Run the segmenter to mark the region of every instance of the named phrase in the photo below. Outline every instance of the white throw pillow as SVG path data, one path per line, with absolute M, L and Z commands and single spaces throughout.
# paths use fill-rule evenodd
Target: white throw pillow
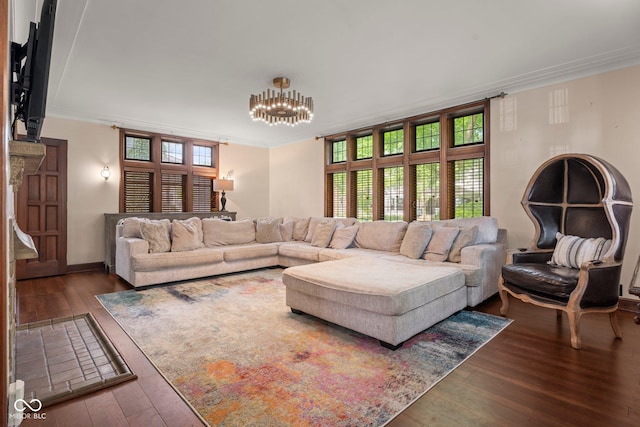
M 576 236 L 564 235 L 558 232 L 556 235 L 557 242 L 551 259 L 548 263 L 551 265 L 574 268 L 580 268 L 582 263 L 595 260 L 601 260 L 604 255 L 610 248 L 612 241 L 604 238 L 581 238 Z

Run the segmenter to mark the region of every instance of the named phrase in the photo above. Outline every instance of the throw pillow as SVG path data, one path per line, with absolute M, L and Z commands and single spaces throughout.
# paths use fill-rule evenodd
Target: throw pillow
M 202 226 L 202 222 L 201 218 L 197 217 L 192 217 L 190 218 L 182 221 L 195 225 L 196 229 L 197 229 L 199 242 L 199 247 L 204 247 L 204 238 Z
M 455 239 L 459 233 L 460 229 L 452 227 L 440 227 L 435 229 L 424 253 L 423 258 L 430 261 L 443 262 L 447 259 L 451 248 Z
M 283 241 L 282 236 L 280 232 L 279 226 L 281 222 L 281 218 L 264 218 L 266 219 L 256 220 L 256 241 L 259 243 L 266 243 L 279 242 Z
M 308 231 L 305 238 L 304 237 L 304 241 L 309 242 L 313 241 L 312 240 L 313 235 L 318 224 L 323 221 L 327 220 L 327 218 L 323 217 L 311 217 L 308 224 Z
M 351 246 L 355 238 L 359 228 L 357 224 L 349 226 L 344 226 L 340 223 L 337 223 L 343 226 L 336 226 L 329 247 L 333 249 L 345 249 Z
M 199 238 L 198 229 L 195 223 L 191 221 L 186 221 L 174 220 L 172 226 L 171 252 L 175 252 L 188 251 L 202 247 L 202 243 Z
M 551 259 L 548 263 L 551 265 L 574 268 L 580 268 L 582 263 L 594 260 L 602 260 L 603 255 L 608 251 L 613 241 L 603 238 L 582 238 L 570 235 L 564 235 L 558 232 L 556 235 L 557 242 Z
M 140 230 L 140 222 L 149 222 L 149 220 L 142 218 L 134 217 L 124 218 L 123 223 L 122 237 L 129 237 L 142 238 Z
M 297 241 L 304 241 L 308 232 L 309 225 L 310 221 L 310 218 L 300 219 L 295 221 L 293 235 L 293 239 Z
M 319 223 L 316 225 L 311 242 L 311 245 L 317 247 L 326 248 L 331 241 L 334 231 L 336 227 L 336 222 L 331 220 L 327 220 Z
M 149 242 L 149 252 L 154 253 L 169 252 L 171 249 L 170 233 L 164 223 L 158 222 L 140 222 L 140 228 L 141 234 L 143 239 Z
M 463 227 L 459 228 L 459 232 L 452 246 L 448 256 L 448 260 L 452 262 L 461 262 L 461 251 L 464 247 L 472 245 L 476 243 L 476 239 L 478 234 L 478 226 L 472 226 L 470 227 Z
M 413 259 L 417 259 L 421 258 L 430 240 L 433 233 L 431 226 L 427 223 L 414 221 L 409 224 L 401 245 L 400 248 L 400 254 Z
M 292 241 L 294 240 L 293 235 L 295 222 L 288 222 L 280 224 L 279 223 L 279 228 L 280 234 L 282 238 L 282 241 Z

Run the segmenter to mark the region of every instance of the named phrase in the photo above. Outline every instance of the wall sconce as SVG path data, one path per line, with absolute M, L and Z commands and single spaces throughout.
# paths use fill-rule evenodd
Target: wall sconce
M 100 175 L 102 177 L 107 181 L 111 175 L 111 174 L 110 170 L 108 166 L 103 166 L 105 167 L 101 170 Z

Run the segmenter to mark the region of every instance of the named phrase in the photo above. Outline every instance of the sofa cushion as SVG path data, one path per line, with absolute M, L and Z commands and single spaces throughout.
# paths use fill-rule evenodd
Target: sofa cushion
M 434 221 L 433 225 L 440 224 L 450 226 L 463 227 L 478 226 L 478 233 L 476 239 L 476 244 L 487 243 L 496 243 L 498 236 L 498 226 L 496 218 L 485 216 L 480 217 L 460 218 L 438 221 Z
M 448 256 L 448 260 L 452 262 L 461 262 L 461 252 L 464 247 L 469 246 L 475 244 L 478 232 L 478 226 L 471 226 L 469 227 L 459 227 L 460 230 L 452 245 Z
M 279 255 L 288 257 L 317 262 L 319 261 L 319 252 L 324 248 L 315 247 L 308 243 L 304 242 L 293 242 L 289 243 L 283 243 L 278 247 Z
M 457 268 L 461 270 L 465 277 L 465 285 L 468 287 L 477 287 L 482 285 L 483 275 L 483 268 L 475 265 L 447 262 L 437 262 L 420 259 L 413 259 L 400 255 L 385 255 L 380 258 L 383 259 L 406 264 L 420 265 L 426 268 L 435 267 L 444 267 Z
M 284 222 L 278 225 L 280 233 L 280 234 L 282 238 L 282 241 L 292 241 L 294 240 L 293 235 L 295 222 L 290 222 L 284 223 Z
M 304 218 L 296 218 L 286 217 L 283 223 L 294 222 L 293 235 L 293 239 L 297 241 L 304 241 L 308 232 L 309 225 L 310 221 L 310 217 Z
M 342 259 L 354 257 L 359 256 L 364 256 L 374 258 L 380 258 L 390 254 L 389 253 L 382 251 L 352 247 L 346 249 L 335 249 L 327 248 L 320 251 L 319 256 L 319 261 L 321 262 Z
M 231 245 L 251 243 L 255 241 L 255 225 L 253 221 L 248 219 L 237 221 L 226 221 L 218 219 L 207 218 L 202 220 L 204 235 L 204 242 L 207 247 L 212 247 L 226 245 Z
M 359 223 L 359 228 L 355 238 L 355 245 L 360 248 L 371 249 L 398 253 L 400 249 L 402 241 L 407 229 L 408 224 L 403 221 L 394 222 L 388 221 L 375 221 L 371 222 L 365 222 Z
M 337 224 L 336 221 L 330 220 L 322 220 L 316 227 L 311 240 L 311 245 L 322 248 L 326 248 L 330 243 Z
M 266 218 L 264 219 L 260 219 L 256 221 L 256 231 L 255 238 L 256 242 L 261 243 L 268 243 L 279 242 L 283 241 L 279 226 L 282 222 L 282 218 Z
M 274 243 L 270 244 L 258 243 L 253 244 L 226 246 L 221 247 L 220 250 L 223 252 L 225 261 L 232 261 L 250 259 L 259 258 L 278 255 L 278 245 Z
M 171 252 L 176 252 L 187 251 L 199 248 L 205 245 L 203 243 L 199 238 L 198 228 L 195 222 L 191 221 L 186 221 L 174 220 L 172 226 Z
M 358 225 L 345 226 L 341 223 L 338 223 L 333 235 L 332 239 L 329 245 L 330 248 L 335 249 L 344 249 L 349 248 L 352 244 L 354 240 L 358 230 Z
M 456 238 L 460 231 L 460 229 L 456 227 L 438 227 L 435 228 L 432 236 L 423 256 L 424 259 L 432 261 L 439 261 L 441 262 L 447 260 L 451 248 Z
M 163 222 L 158 221 L 156 222 L 140 222 L 140 231 L 143 239 L 149 242 L 149 253 L 159 253 L 171 251 L 171 243 L 169 230 Z
M 206 264 L 218 263 L 223 261 L 223 253 L 220 249 L 203 248 L 190 251 L 180 252 L 170 252 L 150 254 L 141 254 L 132 256 L 132 267 L 134 271 L 154 271 L 158 270 L 194 266 Z
M 149 220 L 147 219 L 135 217 L 129 217 L 122 220 L 123 229 L 122 230 L 122 237 L 131 237 L 142 238 L 140 230 L 140 222 L 149 222 Z
M 400 249 L 400 254 L 415 259 L 421 258 L 431 238 L 433 232 L 431 226 L 426 222 L 420 222 L 414 221 L 409 224 L 405 235 L 402 241 Z

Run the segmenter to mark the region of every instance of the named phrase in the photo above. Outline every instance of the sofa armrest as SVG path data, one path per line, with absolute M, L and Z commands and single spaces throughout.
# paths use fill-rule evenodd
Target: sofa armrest
M 473 307 L 498 292 L 498 281 L 501 273 L 501 269 L 506 261 L 506 245 L 498 243 L 492 244 L 481 244 L 469 246 L 462 249 L 461 254 L 461 264 L 466 264 L 479 267 L 482 275 L 481 283 L 482 291 L 473 293 L 478 296 L 468 302 L 469 306 Z
M 116 274 L 124 279 L 129 283 L 134 284 L 134 272 L 132 266 L 132 256 L 139 254 L 144 254 L 149 252 L 149 244 L 145 239 L 119 237 L 116 241 Z

